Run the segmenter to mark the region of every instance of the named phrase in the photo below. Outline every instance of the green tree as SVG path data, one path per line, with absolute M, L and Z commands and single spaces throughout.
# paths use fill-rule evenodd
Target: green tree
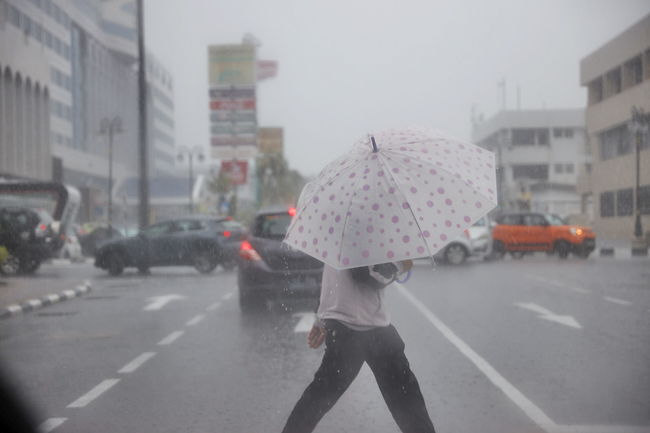
M 279 205 L 290 205 L 295 204 L 306 181 L 297 171 L 289 169 L 287 161 L 280 155 L 265 155 L 257 160 L 257 165 L 256 172 L 258 183 L 258 203 L 259 207 Z

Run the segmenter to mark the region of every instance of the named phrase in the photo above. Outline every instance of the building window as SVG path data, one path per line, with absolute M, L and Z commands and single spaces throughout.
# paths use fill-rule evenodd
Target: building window
M 47 15 L 51 15 L 51 0 L 43 0 L 43 8 Z
M 553 130 L 553 134 L 554 138 L 558 138 L 562 137 L 563 134 L 561 133 L 563 132 L 562 129 L 558 128 L 554 128 Z
M 27 36 L 28 35 L 31 34 L 32 28 L 31 29 L 32 25 L 31 20 L 28 16 L 24 15 L 23 16 L 23 30 Z
M 603 97 L 603 82 L 602 77 L 599 77 L 588 84 L 588 105 L 592 105 L 602 101 Z
M 12 6 L 11 9 L 11 21 L 13 25 L 19 28 L 20 28 L 20 14 L 19 10 Z
M 51 49 L 52 49 L 53 45 L 52 36 L 50 32 L 45 29 L 43 29 L 45 42 L 47 47 Z
M 536 131 L 537 139 L 537 143 L 540 145 L 548 145 L 549 143 L 549 130 L 547 129 L 537 129 Z
M 564 130 L 564 137 L 568 138 L 572 138 L 573 136 L 573 129 L 569 128 L 565 129 Z
M 40 42 L 42 42 L 42 29 L 41 25 L 35 22 L 34 21 L 33 31 L 34 37 Z
M 621 72 L 621 68 L 617 67 L 609 72 L 605 75 L 605 82 L 604 97 L 606 98 L 612 96 L 621 92 L 622 88 Z
M 600 217 L 612 217 L 615 215 L 615 211 L 614 200 L 615 202 L 614 192 L 602 192 L 600 195 Z
M 638 208 L 643 215 L 650 215 L 650 185 L 644 186 L 639 187 L 637 199 L 638 199 Z
M 535 145 L 535 129 L 520 129 L 514 128 L 516 129 L 512 129 L 512 141 L 513 145 Z
M 526 178 L 530 179 L 543 180 L 548 180 L 548 175 L 549 165 L 513 165 L 513 179 L 516 180 Z
M 633 188 L 618 190 L 616 193 L 616 200 L 617 216 L 628 216 L 633 215 L 634 211 Z
M 632 148 L 630 136 L 626 125 L 622 125 L 606 131 L 599 134 L 600 150 L 600 154 L 601 160 L 605 160 L 630 153 L 632 152 Z
M 625 88 L 631 87 L 635 85 L 640 84 L 643 80 L 642 56 L 640 55 L 630 60 L 624 64 L 625 84 Z
M 563 172 L 563 164 L 559 163 L 561 164 L 555 164 L 554 167 L 554 172 L 557 174 L 559 174 Z
M 567 163 L 565 168 L 565 172 L 570 174 L 574 173 L 574 164 L 572 163 Z

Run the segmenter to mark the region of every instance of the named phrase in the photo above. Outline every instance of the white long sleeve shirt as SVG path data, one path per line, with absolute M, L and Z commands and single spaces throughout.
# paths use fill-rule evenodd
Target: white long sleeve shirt
M 315 325 L 321 327 L 325 326 L 324 319 L 334 319 L 355 330 L 360 331 L 368 330 L 378 327 L 384 327 L 390 325 L 390 319 L 384 300 L 386 285 L 392 283 L 400 275 L 404 273 L 403 265 L 399 262 L 393 262 L 394 267 L 385 265 L 369 266 L 366 276 L 367 284 L 353 277 L 354 270 L 350 269 L 338 271 L 334 268 L 326 264 L 323 272 L 320 302 Z

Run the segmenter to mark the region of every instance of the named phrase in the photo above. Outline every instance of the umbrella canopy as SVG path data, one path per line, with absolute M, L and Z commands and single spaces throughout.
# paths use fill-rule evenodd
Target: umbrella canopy
M 472 144 L 466 143 L 427 127 L 411 127 L 374 132 L 359 139 L 349 151 L 325 167 L 317 177 L 304 188 L 297 205 L 297 210 L 284 242 L 338 269 L 344 269 L 393 261 L 432 256 L 437 251 L 496 206 L 496 172 L 495 155 Z

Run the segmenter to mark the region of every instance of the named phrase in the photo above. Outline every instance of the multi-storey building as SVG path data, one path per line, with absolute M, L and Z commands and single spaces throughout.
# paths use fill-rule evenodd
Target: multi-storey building
M 108 136 L 100 134 L 102 120 L 121 117 L 122 131 L 114 135 L 113 166 L 113 184 L 138 173 L 138 117 L 136 5 L 134 0 L 0 0 L 0 68 L 4 92 L 0 92 L 0 119 L 3 123 L 0 134 L 0 174 L 43 180 L 55 179 L 81 188 L 84 202 L 80 215 L 85 220 L 105 220 L 108 189 Z M 175 148 L 174 137 L 173 92 L 171 75 L 149 54 L 147 60 L 147 83 L 149 155 L 149 172 L 153 175 L 173 175 Z M 49 117 L 42 114 L 42 109 L 49 110 Z
M 588 97 L 586 115 L 586 124 L 593 157 L 592 171 L 581 177 L 578 191 L 585 196 L 593 196 L 594 208 L 594 225 L 597 235 L 607 238 L 629 240 L 633 234 L 637 209 L 641 212 L 643 228 L 647 231 L 650 227 L 650 139 L 648 131 L 639 135 L 640 151 L 637 156 L 636 145 L 637 135 L 628 125 L 632 119 L 632 107 L 650 112 L 650 14 L 582 60 L 580 66 L 581 85 L 588 88 Z M 639 187 L 637 191 L 637 175 L 639 175 Z M 637 174 L 637 157 L 639 170 Z
M 527 209 L 558 214 L 563 217 L 582 214 L 581 197 L 574 191 L 579 172 L 589 169 L 591 158 L 586 139 L 584 109 L 565 109 L 563 110 L 529 110 L 503 111 L 488 120 L 475 124 L 473 131 L 473 143 L 496 153 L 498 164 L 498 200 L 502 211 Z

